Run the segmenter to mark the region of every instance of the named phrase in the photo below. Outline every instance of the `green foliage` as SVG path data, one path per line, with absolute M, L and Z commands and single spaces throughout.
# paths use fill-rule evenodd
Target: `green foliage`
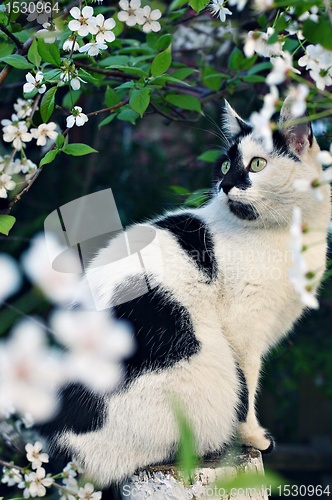
M 97 153 L 98 151 L 87 145 L 82 143 L 78 143 L 74 144 L 69 144 L 65 145 L 62 151 L 66 154 L 74 156 L 81 156 L 93 153 Z
M 54 110 L 55 102 L 55 96 L 57 89 L 57 87 L 51 87 L 43 96 L 41 101 L 40 108 L 40 112 L 42 120 L 46 123 L 48 121 L 52 114 Z
M 15 217 L 14 217 L 10 215 L 0 215 L 0 233 L 3 234 L 8 235 L 9 233 L 16 221 Z

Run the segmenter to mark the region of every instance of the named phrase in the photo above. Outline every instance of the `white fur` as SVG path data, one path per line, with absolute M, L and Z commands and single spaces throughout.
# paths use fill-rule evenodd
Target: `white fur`
M 218 279 L 209 285 L 190 259 L 180 248 L 173 236 L 165 230 L 157 229 L 158 245 L 152 247 L 145 257 L 146 270 L 188 310 L 192 319 L 196 336 L 201 343 L 201 350 L 188 361 L 182 361 L 165 371 L 146 373 L 135 380 L 129 388 L 110 397 L 107 413 L 107 423 L 101 430 L 79 435 L 67 432 L 62 435 L 61 443 L 70 449 L 84 465 L 88 475 L 101 485 L 120 480 L 134 472 L 136 468 L 164 460 L 179 441 L 178 425 L 174 413 L 174 402 L 180 402 L 196 435 L 198 453 L 202 454 L 219 448 L 231 440 L 235 432 L 237 402 L 240 387 L 236 372 L 235 360 L 239 363 L 244 373 L 249 390 L 249 414 L 246 422 L 239 425 L 238 432 L 243 443 L 265 450 L 271 442 L 257 421 L 254 405 L 262 357 L 289 331 L 305 309 L 287 277 L 293 259 L 289 248 L 291 216 L 294 205 L 299 206 L 309 227 L 318 228 L 320 232 L 310 232 L 305 235 L 305 243 L 309 248 L 305 255 L 310 270 L 320 268 L 319 277 L 323 274 L 326 257 L 326 235 L 330 217 L 330 187 L 324 186 L 324 202 L 317 202 L 307 193 L 295 192 L 293 182 L 296 178 L 315 179 L 321 170 L 315 158 L 319 149 L 315 140 L 312 147 L 306 146 L 300 163 L 284 156 L 270 155 L 250 136 L 246 136 L 239 145 L 246 167 L 253 157 L 261 156 L 267 160 L 267 167 L 260 172 L 250 174 L 252 185 L 247 191 L 234 188 L 226 195 L 221 191 L 205 206 L 190 212 L 205 221 L 213 236 L 218 267 Z M 89 270 L 89 284 L 98 296 L 103 308 L 110 303 L 117 282 L 107 264 L 115 244 L 114 240 L 96 256 Z M 261 216 L 255 221 L 243 221 L 230 212 L 227 203 L 228 199 L 252 203 Z

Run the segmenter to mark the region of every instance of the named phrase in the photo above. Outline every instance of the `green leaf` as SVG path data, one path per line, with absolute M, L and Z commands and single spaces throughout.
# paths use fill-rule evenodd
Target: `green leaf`
M 11 54 L 14 50 L 14 46 L 12 45 L 8 45 L 2 44 L 4 45 L 0 46 L 0 59 L 2 59 L 7 56 Z
M 55 104 L 55 95 L 58 88 L 58 87 L 54 86 L 56 87 L 51 87 L 43 96 L 40 106 L 40 111 L 43 122 L 47 122 L 51 116 L 53 112 Z
M 221 153 L 219 149 L 211 149 L 206 151 L 200 155 L 198 157 L 199 160 L 211 163 L 214 163 L 219 157 Z
M 59 50 L 56 44 L 55 43 L 49 44 L 44 42 L 46 41 L 39 39 L 38 42 L 38 51 L 43 61 L 43 62 L 47 62 L 55 66 L 60 66 L 61 62 L 60 53 L 59 55 Z
M 87 82 L 95 85 L 99 84 L 99 80 L 96 78 L 90 73 L 81 68 L 80 68 L 78 72 L 78 74 L 83 80 Z
M 209 66 L 205 66 L 203 70 L 202 78 L 205 86 L 210 89 L 216 91 L 220 90 L 222 83 L 223 76 L 219 73 L 214 69 Z
M 204 9 L 208 4 L 210 0 L 190 0 L 189 3 L 193 10 L 194 10 L 198 13 Z
M 115 56 L 111 56 L 107 57 L 99 62 L 99 66 L 104 67 L 108 66 L 110 69 L 112 66 L 113 65 L 127 65 L 129 60 L 129 57 L 124 55 L 119 55 Z
M 51 150 L 46 153 L 46 154 L 41 160 L 39 164 L 39 167 L 43 166 L 43 165 L 51 163 L 55 158 L 59 152 L 58 150 Z
M 123 109 L 117 116 L 118 119 L 124 121 L 128 121 L 132 123 L 134 126 L 136 121 L 139 116 L 134 110 L 127 108 L 128 109 Z
M 185 482 L 192 484 L 194 470 L 197 466 L 198 460 L 196 453 L 196 442 L 192 427 L 189 422 L 188 418 L 179 402 L 175 401 L 174 409 L 175 415 L 179 429 L 180 441 L 177 453 L 177 462 L 179 465 L 185 476 Z
M 61 134 L 59 133 L 56 138 L 55 142 L 58 149 L 61 149 L 65 141 L 65 137 Z
M 156 47 L 155 47 L 157 51 L 162 51 L 167 49 L 171 43 L 172 41 L 172 35 L 170 34 L 165 34 L 158 39 L 156 43 Z
M 332 46 L 331 25 L 328 17 L 326 16 L 320 16 L 317 23 L 309 19 L 304 22 L 303 27 L 303 34 L 306 39 L 310 42 L 316 44 L 318 43 L 328 50 L 332 50 Z
M 34 39 L 29 49 L 27 57 L 28 57 L 29 61 L 33 64 L 38 68 L 39 68 L 41 61 L 41 56 L 39 55 L 38 48 L 37 40 L 35 39 Z
M 188 196 L 184 203 L 185 206 L 198 207 L 202 205 L 205 201 L 207 201 L 208 196 L 206 193 L 207 189 L 203 189 L 195 191 Z
M 111 107 L 119 103 L 120 101 L 120 99 L 114 90 L 108 86 L 105 93 L 105 103 L 107 107 Z
M 11 230 L 16 221 L 15 217 L 14 217 L 10 215 L 0 215 L 0 233 L 3 234 L 8 235 L 10 230 Z
M 140 90 L 135 90 L 131 91 L 129 103 L 130 107 L 137 113 L 142 117 L 148 106 L 150 102 L 150 91 L 148 88 L 144 88 Z
M 183 80 L 195 72 L 197 72 L 197 70 L 192 68 L 186 67 L 185 68 L 181 68 L 171 73 L 171 76 L 180 80 Z
M 31 69 L 35 66 L 29 62 L 28 62 L 26 58 L 22 56 L 17 54 L 13 54 L 2 58 L 2 61 L 11 66 L 18 69 Z
M 177 9 L 181 8 L 184 5 L 188 3 L 188 0 L 173 0 L 170 6 L 169 5 L 169 10 L 170 12 Z
M 60 80 L 61 70 L 59 69 L 52 69 L 47 71 L 48 70 L 43 71 L 44 79 L 45 82 L 56 83 Z
M 201 103 L 196 97 L 184 94 L 170 94 L 172 95 L 167 95 L 165 98 L 167 102 L 183 109 L 194 111 L 201 112 Z
M 148 75 L 148 73 L 142 69 L 130 66 L 114 65 L 110 68 L 107 67 L 107 69 L 117 69 L 126 73 L 135 75 L 141 77 L 147 77 Z
M 247 70 L 251 68 L 254 64 L 257 59 L 257 56 L 255 55 L 249 58 L 246 58 L 243 54 L 241 50 L 236 47 L 235 47 L 230 55 L 228 62 L 228 67 L 233 71 L 243 70 Z
M 69 155 L 76 156 L 81 156 L 93 153 L 97 153 L 98 151 L 85 144 L 81 143 L 75 143 L 71 144 L 67 144 L 63 149 L 63 152 Z
M 166 72 L 169 68 L 172 62 L 171 45 L 166 49 L 166 50 L 160 53 L 156 56 L 152 62 L 151 68 L 151 72 L 152 76 L 157 76 L 161 75 Z
M 117 115 L 116 113 L 112 113 L 99 123 L 98 128 L 100 128 L 112 122 L 113 120 Z
M 243 81 L 251 83 L 262 83 L 266 81 L 266 78 L 262 76 L 256 75 L 246 75 L 248 76 L 243 76 Z

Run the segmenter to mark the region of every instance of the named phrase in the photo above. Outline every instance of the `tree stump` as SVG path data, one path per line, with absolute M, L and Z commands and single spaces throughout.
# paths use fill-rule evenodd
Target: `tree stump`
M 186 485 L 181 479 L 181 474 L 175 465 L 163 465 L 148 467 L 137 472 L 126 482 L 121 486 L 121 494 L 123 499 L 132 499 L 141 500 L 145 499 L 158 500 L 182 500 L 202 498 L 213 498 L 223 500 L 268 500 L 267 490 L 263 486 L 264 469 L 260 451 L 253 448 L 247 448 L 240 451 L 228 450 L 221 454 L 215 454 L 205 458 L 202 464 L 194 471 L 192 484 Z M 234 479 L 243 474 L 256 474 L 262 477 L 262 482 L 257 481 L 258 487 L 243 486 L 244 480 L 234 491 L 226 492 L 222 486 L 222 478 L 229 484 L 233 478 Z

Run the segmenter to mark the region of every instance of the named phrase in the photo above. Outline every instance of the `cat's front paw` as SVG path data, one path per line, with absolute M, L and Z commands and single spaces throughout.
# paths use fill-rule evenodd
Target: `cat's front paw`
M 263 428 L 259 426 L 254 427 L 250 426 L 246 423 L 239 424 L 239 431 L 238 429 L 241 444 L 245 446 L 257 448 L 259 450 L 264 454 L 268 454 L 272 452 L 275 448 L 275 442 L 272 436 Z

